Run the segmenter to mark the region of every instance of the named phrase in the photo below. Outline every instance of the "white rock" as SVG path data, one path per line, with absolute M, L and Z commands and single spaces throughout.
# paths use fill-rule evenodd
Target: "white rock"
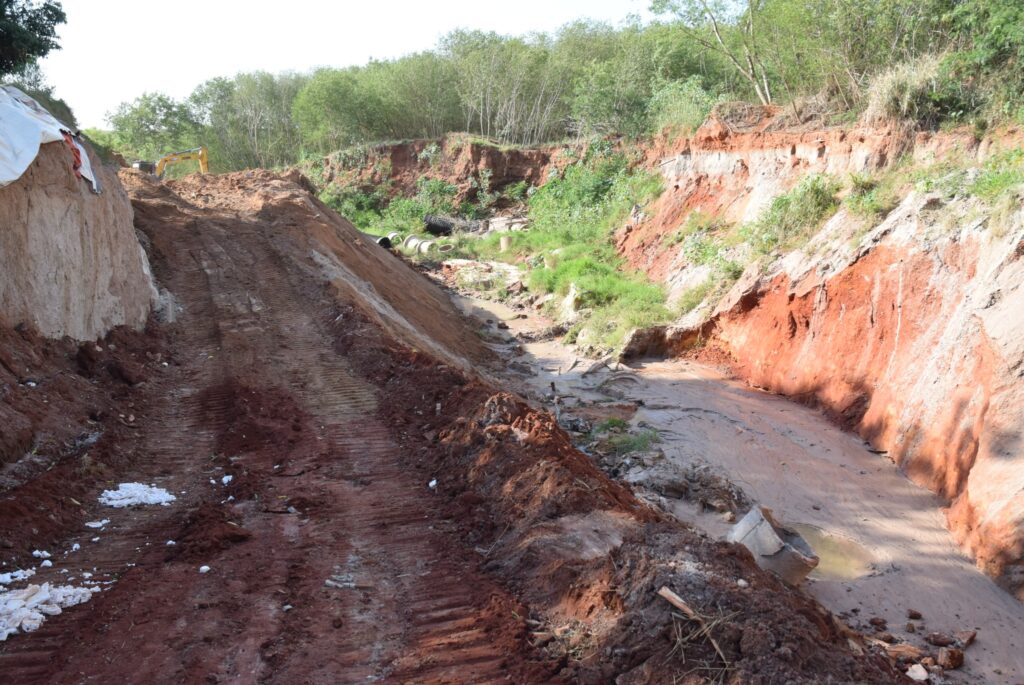
M 231 475 L 224 475 L 221 480 L 223 485 L 227 485 L 233 480 L 233 476 Z
M 929 677 L 928 671 L 920 664 L 914 664 L 907 670 L 906 675 L 914 681 L 923 682 L 927 681 Z
M 16 582 L 26 580 L 36 573 L 35 569 L 28 569 L 24 570 L 17 570 L 5 573 L 0 573 L 0 585 L 7 585 Z
M 103 520 L 85 522 L 84 527 L 95 529 L 99 529 L 110 523 L 110 519 L 101 519 Z
M 206 565 L 201 565 L 198 570 L 200 574 L 204 574 L 208 573 L 211 569 L 210 567 Z
M 436 478 L 431 480 L 428 484 L 428 488 L 433 489 L 431 490 L 436 489 L 438 482 Z
M 46 559 L 51 557 L 51 554 L 49 552 L 41 550 L 36 550 L 32 552 L 32 556 L 36 558 Z
M 48 560 L 45 560 L 41 562 L 40 566 L 45 568 L 52 567 L 52 561 Z

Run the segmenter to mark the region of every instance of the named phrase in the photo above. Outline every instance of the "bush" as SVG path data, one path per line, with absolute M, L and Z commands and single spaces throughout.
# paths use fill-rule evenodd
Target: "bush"
M 665 83 L 654 92 L 649 103 L 650 129 L 655 133 L 668 129 L 674 133 L 689 133 L 697 129 L 707 118 L 714 106 L 722 100 L 721 96 L 716 96 L 703 89 L 699 76 L 692 76 L 685 80 Z

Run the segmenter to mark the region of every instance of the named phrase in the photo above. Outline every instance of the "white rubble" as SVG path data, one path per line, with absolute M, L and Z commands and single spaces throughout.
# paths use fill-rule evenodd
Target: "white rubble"
M 35 569 L 26 569 L 24 570 L 17 570 L 0 574 L 0 585 L 6 585 L 25 580 L 32 576 L 36 573 Z
M 177 498 L 164 489 L 139 483 L 120 483 L 117 490 L 104 490 L 99 499 L 100 503 L 113 507 L 120 508 L 138 505 L 147 505 L 158 504 L 166 506 Z
M 97 529 L 101 528 L 110 523 L 110 519 L 101 519 L 103 520 L 85 522 L 84 526 L 88 528 Z
M 88 602 L 94 592 L 99 592 L 98 588 L 91 589 L 66 585 L 51 587 L 48 582 L 41 585 L 30 585 L 23 589 L 4 592 L 0 593 L 0 641 L 5 641 L 8 636 L 19 631 L 30 632 L 38 629 L 48 616 L 59 615 L 65 608 Z

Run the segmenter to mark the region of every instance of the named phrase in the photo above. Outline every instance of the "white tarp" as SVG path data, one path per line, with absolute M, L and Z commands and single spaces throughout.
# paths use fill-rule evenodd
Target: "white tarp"
M 69 127 L 62 124 L 32 98 L 12 86 L 0 86 L 0 187 L 8 185 L 18 179 L 34 161 L 42 144 L 64 140 L 62 130 L 70 131 Z M 94 192 L 100 193 L 100 188 L 92 170 L 88 154 L 76 139 L 74 143 L 80 152 L 81 160 L 80 175 L 89 181 Z

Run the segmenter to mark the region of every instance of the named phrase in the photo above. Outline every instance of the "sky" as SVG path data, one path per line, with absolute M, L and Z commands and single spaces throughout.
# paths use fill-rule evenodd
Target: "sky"
M 387 59 L 434 47 L 441 36 L 456 28 L 491 30 L 504 34 L 518 35 L 533 32 L 550 32 L 575 19 L 592 18 L 618 25 L 631 14 L 649 20 L 648 0 L 517 0 L 513 3 L 488 0 L 382 0 L 343 1 L 289 0 L 274 3 L 262 0 L 62 0 L 68 21 L 58 29 L 61 48 L 40 62 L 47 81 L 72 108 L 82 128 L 106 128 L 106 115 L 122 103 L 149 91 L 159 91 L 177 98 L 186 97 L 197 85 L 210 78 L 248 71 L 305 71 L 320 66 L 340 67 L 366 63 L 370 58 Z

